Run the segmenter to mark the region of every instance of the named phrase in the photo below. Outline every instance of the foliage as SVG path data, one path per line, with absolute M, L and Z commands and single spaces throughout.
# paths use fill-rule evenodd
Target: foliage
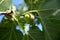
M 0 40 L 60 40 L 60 26 L 59 28 L 60 24 L 60 7 L 59 3 L 60 5 L 60 0 L 24 0 L 24 1 L 26 4 L 28 8 L 28 10 L 24 12 L 23 9 L 21 13 L 21 11 L 17 9 L 16 11 L 11 12 L 11 14 L 4 15 L 4 17 L 3 17 L 1 22 L 0 23 Z M 0 11 L 4 11 L 8 9 L 12 4 L 13 6 L 12 0 L 0 0 Z M 42 30 L 39 29 L 36 25 L 36 24 L 40 24 L 41 22 L 42 26 Z M 29 24 L 29 30 L 26 29 L 25 24 Z M 19 26 L 21 30 L 17 30 L 16 27 L 17 26 Z M 26 34 L 23 34 L 24 32 Z M 35 20 L 36 19 L 38 20 Z M 23 33 L 22 32 L 23 30 Z

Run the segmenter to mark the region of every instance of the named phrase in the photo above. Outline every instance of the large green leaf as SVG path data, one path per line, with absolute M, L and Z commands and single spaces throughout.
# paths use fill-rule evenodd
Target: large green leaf
M 19 30 L 16 29 L 15 21 L 14 23 L 12 20 L 4 19 L 4 17 L 0 24 L 0 40 L 21 40 L 23 35 L 22 34 Z
M 60 24 L 60 20 L 57 19 L 56 21 L 56 17 L 52 15 L 53 13 L 56 13 L 54 11 L 51 10 L 51 11 L 44 11 L 39 13 L 39 16 L 41 20 L 41 22 L 43 26 L 44 33 L 45 35 L 44 36 L 45 36 L 45 40 L 60 40 L 59 33 L 60 33 L 59 29 L 60 30 L 60 27 L 59 26 L 60 26 L 59 24 Z M 50 13 L 50 12 L 52 12 Z M 52 14 L 51 14 L 52 13 Z M 52 16 L 52 17 L 51 16 Z
M 11 7 L 12 4 L 12 0 L 0 0 L 0 11 L 4 11 L 8 9 L 10 5 Z

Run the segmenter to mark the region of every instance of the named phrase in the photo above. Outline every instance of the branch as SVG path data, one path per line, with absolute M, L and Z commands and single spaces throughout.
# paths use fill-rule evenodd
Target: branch
M 8 12 L 0 12 L 0 15 L 4 15 Z

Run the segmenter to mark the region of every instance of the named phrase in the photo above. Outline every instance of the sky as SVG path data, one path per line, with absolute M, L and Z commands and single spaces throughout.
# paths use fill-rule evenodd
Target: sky
M 19 4 L 24 2 L 24 0 L 13 0 L 14 5 L 17 7 Z M 42 32 L 42 24 L 41 23 L 35 26 L 39 26 L 38 27 Z M 2 19 L 2 18 L 4 15 L 0 15 L 0 23 Z M 17 26 L 16 29 L 19 30 L 21 29 Z M 29 26 L 28 23 L 26 26 L 30 27 Z M 27 29 L 28 29 L 28 28 L 27 27 Z
M 25 2 L 23 1 L 25 0 L 13 0 L 14 5 L 17 6 L 21 3 Z
M 2 19 L 4 15 L 0 15 L 0 23 Z

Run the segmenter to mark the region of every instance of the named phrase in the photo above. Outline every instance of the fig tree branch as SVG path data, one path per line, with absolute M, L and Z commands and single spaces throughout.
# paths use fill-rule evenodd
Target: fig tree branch
M 0 12 L 0 15 L 4 15 L 8 12 Z

